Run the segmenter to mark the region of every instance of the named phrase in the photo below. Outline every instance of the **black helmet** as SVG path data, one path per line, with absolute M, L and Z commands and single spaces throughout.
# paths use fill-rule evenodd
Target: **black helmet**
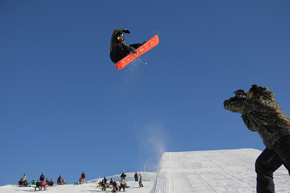
M 119 31 L 116 35 L 116 37 L 124 36 L 123 32 L 121 31 Z

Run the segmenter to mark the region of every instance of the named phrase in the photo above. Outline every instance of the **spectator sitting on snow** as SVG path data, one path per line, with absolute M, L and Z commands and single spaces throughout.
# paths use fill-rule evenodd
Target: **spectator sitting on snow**
M 24 184 L 26 180 L 26 174 L 24 174 L 24 175 L 20 180 L 18 183 L 20 186 L 24 185 Z M 26 183 L 27 183 L 27 182 L 26 181 Z
M 82 184 L 83 183 L 83 179 L 81 178 L 79 178 L 78 184 Z
M 112 193 L 116 193 L 119 189 L 116 182 L 114 181 L 112 185 Z
M 62 184 L 62 179 L 60 174 L 57 180 L 57 184 L 60 185 Z
M 52 179 L 51 179 L 48 184 L 49 186 L 53 186 L 54 183 Z
M 22 181 L 22 178 L 18 183 L 20 187 L 27 186 L 28 186 L 28 184 L 26 180 L 24 181 Z
M 63 178 L 61 184 L 63 184 L 63 185 L 67 184 L 65 180 Z
M 114 181 L 111 177 L 109 184 L 112 185 L 113 185 Z
M 47 183 L 45 182 L 41 182 L 40 184 L 41 190 L 43 187 L 45 191 L 47 187 Z
M 35 185 L 36 183 L 35 179 L 34 178 L 31 182 L 31 185 Z
M 35 192 L 38 187 L 40 191 L 41 189 L 41 188 L 39 180 L 37 180 L 35 188 Z
M 26 179 L 23 183 L 24 186 L 28 186 L 28 183 Z
M 24 181 L 22 181 L 22 178 L 21 178 L 18 183 L 18 185 L 21 185 L 19 186 L 23 185 Z
M 83 180 L 84 183 L 85 181 L 85 174 L 86 173 L 82 172 L 81 177 Z

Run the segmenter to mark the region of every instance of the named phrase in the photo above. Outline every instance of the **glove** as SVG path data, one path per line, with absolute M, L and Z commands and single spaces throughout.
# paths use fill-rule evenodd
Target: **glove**
M 237 98 L 236 97 L 232 97 L 227 100 L 230 102 L 236 101 Z
M 246 100 L 246 98 L 242 98 L 235 96 L 236 97 L 231 97 L 229 100 L 229 102 L 233 102 L 238 101 Z
M 130 31 L 127 29 L 123 29 L 123 32 L 126 33 L 130 34 Z
M 233 93 L 236 95 L 246 95 L 245 91 L 241 89 L 237 90 Z

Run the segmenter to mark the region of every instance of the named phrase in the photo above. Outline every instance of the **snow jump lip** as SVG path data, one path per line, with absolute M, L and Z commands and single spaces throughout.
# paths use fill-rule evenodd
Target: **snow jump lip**
M 121 70 L 122 69 L 126 66 L 131 62 L 151 49 L 159 44 L 159 39 L 158 35 L 156 35 L 153 37 L 148 41 L 144 44 L 138 48 L 137 49 L 137 53 L 131 53 L 127 56 L 116 63 L 115 67 L 117 70 Z

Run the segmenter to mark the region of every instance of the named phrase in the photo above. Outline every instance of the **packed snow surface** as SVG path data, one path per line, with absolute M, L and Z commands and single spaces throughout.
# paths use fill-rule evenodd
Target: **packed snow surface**
M 143 176 L 143 183 L 144 187 L 140 188 L 137 182 L 134 181 L 134 172 L 130 173 L 126 173 L 126 180 L 130 188 L 126 189 L 126 193 L 192 193 L 196 192 L 203 193 L 249 193 L 256 192 L 255 188 L 256 184 L 255 161 L 261 151 L 253 149 L 239 149 L 237 150 L 198 151 L 190 152 L 168 152 L 163 154 L 159 166 L 159 170 L 157 173 L 145 172 L 140 172 Z M 97 187 L 97 182 L 102 179 L 95 179 L 81 185 L 61 185 L 47 188 L 46 192 L 55 193 L 83 193 L 102 192 L 101 188 Z M 274 179 L 276 187 L 276 192 L 281 193 L 290 192 L 290 185 L 288 171 L 282 166 L 275 172 Z M 21 193 L 34 192 L 34 187 L 18 187 L 14 185 L 7 185 L 0 187 L 0 193 Z M 120 179 L 120 174 L 113 176 L 108 176 L 107 179 L 112 178 L 118 182 Z M 110 189 L 105 192 L 111 192 Z
M 261 151 L 253 149 L 240 149 L 238 150 L 229 150 L 207 151 L 186 152 L 172 153 L 164 153 L 160 163 L 160 168 L 158 173 L 154 190 L 154 193 L 192 193 L 196 192 L 201 193 L 241 193 L 256 192 L 256 184 L 255 161 L 261 152 Z M 282 166 L 276 171 L 274 176 L 276 187 L 276 192 L 290 192 L 290 179 L 287 170 Z

